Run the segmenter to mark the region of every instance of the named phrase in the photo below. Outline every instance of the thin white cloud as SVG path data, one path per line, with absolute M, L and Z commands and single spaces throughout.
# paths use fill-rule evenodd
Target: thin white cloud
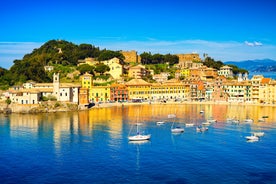
M 254 44 L 256 46 L 261 46 L 264 45 L 260 42 L 255 41 Z
M 258 46 L 262 46 L 264 45 L 260 42 L 256 42 L 258 41 L 251 42 L 245 41 L 244 43 L 248 46 L 253 47 Z

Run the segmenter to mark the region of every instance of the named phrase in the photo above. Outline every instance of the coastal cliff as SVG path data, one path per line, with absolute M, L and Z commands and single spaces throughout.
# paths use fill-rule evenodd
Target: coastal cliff
M 51 101 L 47 102 L 43 102 L 39 104 L 15 104 L 13 103 L 8 106 L 9 112 L 16 113 L 40 113 L 57 112 L 74 111 L 79 109 L 78 105 L 74 103 L 64 102 L 54 102 Z M 5 113 L 7 108 L 5 103 L 1 102 L 0 104 L 0 106 L 1 104 L 0 113 Z

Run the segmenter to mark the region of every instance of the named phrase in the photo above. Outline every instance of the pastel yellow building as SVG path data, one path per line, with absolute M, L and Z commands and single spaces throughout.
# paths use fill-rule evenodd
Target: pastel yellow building
M 93 85 L 93 76 L 91 74 L 87 73 L 86 73 L 82 75 L 81 78 L 81 84 L 82 88 L 87 89 L 88 89 L 88 99 L 92 99 L 92 94 L 91 89 Z
M 190 69 L 186 69 L 188 68 L 184 69 L 181 69 L 180 72 L 180 76 L 184 76 L 182 77 L 186 78 L 190 77 Z
M 110 86 L 92 86 L 91 91 L 91 96 L 90 101 L 97 102 L 105 102 L 110 101 Z
M 251 102 L 252 86 L 250 82 L 246 81 L 239 82 L 236 80 L 231 80 L 233 81 L 229 81 L 224 84 L 223 85 L 224 90 L 229 96 L 228 101 L 231 102 Z
M 252 91 L 251 98 L 254 103 L 259 103 L 260 99 L 260 95 L 259 93 L 262 79 L 265 78 L 261 75 L 254 75 L 251 80 L 252 87 Z
M 260 100 L 259 98 L 260 102 L 261 103 L 270 104 L 274 104 L 276 102 L 275 99 L 275 88 L 276 82 L 269 78 L 263 78 L 261 81 L 259 92 Z
M 129 100 L 137 99 L 148 100 L 151 98 L 151 86 L 152 84 L 145 81 L 141 79 L 133 79 L 131 80 L 125 84 L 127 86 L 128 90 L 128 94 Z
M 151 89 L 151 100 L 156 101 L 177 101 L 181 101 L 187 99 L 190 89 L 188 84 L 181 83 L 181 82 L 175 79 L 173 79 L 160 84 L 162 83 L 156 83 L 152 84 Z

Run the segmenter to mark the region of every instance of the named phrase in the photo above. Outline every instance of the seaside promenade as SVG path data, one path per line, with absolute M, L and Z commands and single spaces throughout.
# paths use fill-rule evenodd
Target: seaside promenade
M 59 106 L 58 107 L 52 104 L 47 106 L 39 104 L 13 104 L 13 103 L 8 106 L 11 109 L 12 113 L 41 113 L 45 112 L 49 113 L 54 112 L 65 112 L 69 111 L 88 110 L 98 108 L 107 108 L 116 106 L 118 107 L 140 105 L 153 105 L 157 104 L 166 105 L 171 105 L 188 104 L 186 105 L 192 104 L 213 105 L 232 105 L 251 106 L 276 107 L 276 104 L 272 104 L 250 103 L 233 102 L 215 101 L 200 101 L 202 102 L 196 101 L 176 101 L 178 102 L 172 101 L 161 102 L 151 101 L 146 101 L 144 102 L 115 102 L 111 103 L 109 102 L 103 103 L 105 102 L 101 103 L 96 102 L 94 107 L 90 108 L 91 109 L 85 108 L 80 108 L 76 105 L 73 107 L 71 103 L 64 103 Z M 0 102 L 0 106 L 1 104 L 0 113 L 3 113 L 3 109 L 7 106 L 4 102 Z

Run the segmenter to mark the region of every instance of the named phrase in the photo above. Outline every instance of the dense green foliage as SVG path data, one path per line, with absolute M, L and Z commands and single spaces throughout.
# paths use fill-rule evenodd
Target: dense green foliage
M 84 64 L 79 66 L 78 65 L 77 69 L 81 74 L 88 73 L 94 75 L 94 72 L 93 72 L 95 69 L 95 67 L 87 64 Z
M 103 61 L 111 59 L 115 57 L 121 60 L 122 61 L 125 59 L 123 55 L 119 51 L 103 50 L 98 57 L 98 61 Z
M 100 63 L 95 66 L 95 71 L 98 73 L 103 74 L 108 71 L 110 71 L 110 67 L 102 63 Z
M 145 65 L 148 64 L 164 64 L 168 63 L 169 65 L 173 65 L 178 63 L 179 61 L 179 60 L 178 56 L 169 54 L 163 55 L 159 54 L 155 54 L 153 55 L 149 52 L 150 53 L 145 52 L 140 55 L 141 59 L 141 63 Z

